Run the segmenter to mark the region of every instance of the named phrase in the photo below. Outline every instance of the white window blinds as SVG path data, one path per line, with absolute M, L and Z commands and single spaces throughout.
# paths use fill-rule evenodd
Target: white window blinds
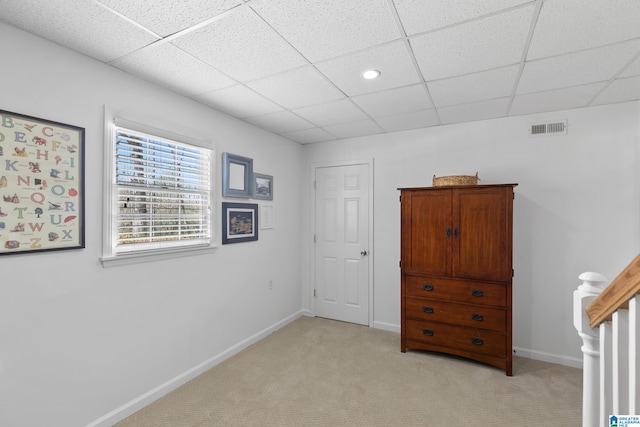
M 117 212 L 114 223 L 114 252 L 150 250 L 188 246 L 208 245 L 211 241 L 211 177 L 212 151 L 201 147 L 162 138 L 121 127 L 115 127 L 115 197 L 117 201 Z

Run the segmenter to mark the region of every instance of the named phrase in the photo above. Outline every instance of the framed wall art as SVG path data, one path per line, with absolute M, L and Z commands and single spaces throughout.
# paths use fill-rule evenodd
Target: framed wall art
M 222 156 L 222 174 L 223 196 L 228 197 L 250 198 L 251 194 L 251 178 L 253 174 L 253 159 L 224 152 Z
M 236 203 L 222 202 L 222 243 L 225 244 L 245 242 L 258 240 L 258 204 Z
M 260 229 L 274 229 L 274 214 L 273 205 L 260 205 Z
M 251 194 L 254 199 L 273 200 L 273 176 L 262 174 L 257 173 L 253 173 L 251 185 Z
M 85 129 L 80 127 L 6 111 L 0 109 L 0 161 L 3 165 L 0 171 L 0 255 L 80 248 L 85 248 L 84 215 L 84 155 Z

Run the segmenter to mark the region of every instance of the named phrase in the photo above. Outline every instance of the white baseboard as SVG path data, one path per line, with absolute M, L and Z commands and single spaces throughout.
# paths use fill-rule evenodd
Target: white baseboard
M 387 323 L 385 322 L 374 321 L 372 327 L 375 329 L 379 329 L 397 333 L 401 333 L 400 325 Z
M 537 360 L 553 363 L 576 368 L 582 369 L 583 367 L 582 359 L 554 354 L 527 349 L 518 347 L 513 347 L 514 355 L 521 357 Z
M 219 364 L 269 335 L 279 329 L 299 318 L 304 314 L 303 309 L 264 329 L 213 357 L 162 384 L 155 388 L 130 401 L 88 424 L 84 427 L 109 427 L 131 415 L 156 400 Z

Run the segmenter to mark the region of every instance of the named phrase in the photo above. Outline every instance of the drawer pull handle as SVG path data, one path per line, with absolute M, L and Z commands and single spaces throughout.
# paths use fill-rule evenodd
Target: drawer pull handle
M 451 229 L 452 228 L 448 227 L 446 229 L 446 236 L 448 239 L 451 235 Z
M 481 314 L 477 314 L 473 313 L 475 314 L 471 314 L 471 319 L 475 321 L 483 321 L 483 315 Z
M 423 329 L 423 334 L 426 336 L 432 336 L 434 335 L 434 331 L 430 329 Z
M 434 308 L 433 307 L 423 306 L 423 312 L 426 313 L 432 313 L 434 312 Z
M 484 340 L 480 338 L 471 338 L 471 340 L 472 344 L 477 345 L 482 345 L 484 344 Z
M 471 291 L 471 295 L 475 297 L 482 297 L 484 294 L 485 293 L 481 290 L 473 289 Z
M 434 287 L 434 285 L 425 283 L 424 285 L 423 283 L 423 290 L 426 291 L 433 291 Z

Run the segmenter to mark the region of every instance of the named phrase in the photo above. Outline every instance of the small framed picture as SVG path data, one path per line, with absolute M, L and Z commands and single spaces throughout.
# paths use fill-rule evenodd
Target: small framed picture
M 273 176 L 257 173 L 253 173 L 251 193 L 254 199 L 273 200 Z
M 274 214 L 273 205 L 261 205 L 260 210 L 260 229 L 270 229 L 274 228 Z
M 258 204 L 236 203 L 222 202 L 222 244 L 238 243 L 258 240 Z
M 224 152 L 222 156 L 222 190 L 223 196 L 227 197 L 250 198 L 251 194 L 251 183 L 253 172 L 253 159 Z

